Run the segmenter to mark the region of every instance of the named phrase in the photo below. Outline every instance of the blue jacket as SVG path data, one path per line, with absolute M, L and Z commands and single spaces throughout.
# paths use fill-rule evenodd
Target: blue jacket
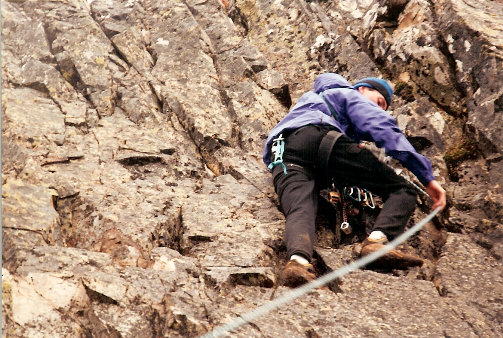
M 357 142 L 364 141 L 374 142 L 378 147 L 385 149 L 386 154 L 398 160 L 417 177 L 422 184 L 426 186 L 430 181 L 435 179 L 430 161 L 425 157 L 417 153 L 398 127 L 395 119 L 377 105 L 354 89 L 342 76 L 332 73 L 326 73 L 318 76 L 315 81 L 314 90 L 303 94 L 290 112 L 276 125 L 268 136 L 263 155 L 263 160 L 266 165 L 270 163 L 271 153 L 270 149 L 274 138 L 287 131 L 297 129 L 308 124 L 317 125 L 326 124 L 331 125 Z M 318 93 L 323 92 L 324 97 L 334 108 L 336 115 L 336 120 L 331 115 L 330 109 Z

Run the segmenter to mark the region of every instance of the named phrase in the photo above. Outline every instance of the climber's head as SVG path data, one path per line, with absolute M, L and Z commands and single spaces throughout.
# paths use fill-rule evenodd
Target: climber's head
M 384 110 L 385 110 L 389 107 L 393 93 L 392 89 L 388 82 L 382 79 L 377 78 L 373 77 L 368 77 L 370 78 L 365 78 L 357 82 L 353 87 L 359 91 L 363 95 L 375 103 Z

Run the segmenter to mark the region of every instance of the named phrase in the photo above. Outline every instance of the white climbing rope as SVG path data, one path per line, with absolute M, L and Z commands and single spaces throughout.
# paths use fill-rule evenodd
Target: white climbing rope
M 241 316 L 226 324 L 217 327 L 212 331 L 201 337 L 205 338 L 214 337 L 219 337 L 230 331 L 235 329 L 265 314 L 306 294 L 310 291 L 325 285 L 330 282 L 362 267 L 374 261 L 388 252 L 392 250 L 409 238 L 418 231 L 440 211 L 440 207 L 439 206 L 418 223 L 390 242 L 378 251 L 374 252 L 339 269 L 331 272 L 302 286 L 298 287 L 271 301 Z

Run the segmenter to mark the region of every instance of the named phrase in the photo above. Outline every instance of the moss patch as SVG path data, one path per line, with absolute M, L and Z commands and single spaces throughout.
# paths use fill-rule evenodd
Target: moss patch
M 413 87 L 405 82 L 403 81 L 399 81 L 395 83 L 395 93 L 396 95 L 401 97 L 402 98 L 407 102 L 411 102 L 415 100 L 413 93 Z
M 478 157 L 479 152 L 475 142 L 465 137 L 460 140 L 457 144 L 448 150 L 444 156 L 444 160 L 446 164 L 448 172 L 449 178 L 453 181 L 459 181 L 459 175 L 457 169 L 460 164 L 464 161 L 470 159 L 474 159 Z

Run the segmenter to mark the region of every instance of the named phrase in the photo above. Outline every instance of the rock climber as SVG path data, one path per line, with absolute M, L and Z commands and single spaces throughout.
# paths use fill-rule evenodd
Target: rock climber
M 373 142 L 380 148 L 384 148 L 387 155 L 396 159 L 418 178 L 433 201 L 433 209 L 446 206 L 446 192 L 433 176 L 431 162 L 416 151 L 398 127 L 395 119 L 385 111 L 390 107 L 393 91 L 388 81 L 370 76 L 350 85 L 346 79 L 336 73 L 323 73 L 316 78 L 313 90 L 304 94 L 290 111 L 273 129 L 267 139 L 262 159 L 272 172 L 274 186 L 286 219 L 285 238 L 288 260 L 281 274 L 282 284 L 290 286 L 297 286 L 317 278 L 312 263 L 315 223 L 319 190 L 326 188 L 327 178 L 333 178 L 339 185 L 362 187 L 381 197 L 384 203 L 371 232 L 362 244 L 361 255 L 363 256 L 380 249 L 388 242 L 404 231 L 406 224 L 416 207 L 417 193 L 392 169 L 383 163 L 369 150 L 359 146 L 361 141 Z M 324 159 L 320 159 L 319 148 L 323 138 L 332 130 L 336 131 L 335 143 Z M 400 257 L 401 251 L 392 250 L 382 259 Z M 321 161 L 326 161 L 326 167 L 320 165 Z

